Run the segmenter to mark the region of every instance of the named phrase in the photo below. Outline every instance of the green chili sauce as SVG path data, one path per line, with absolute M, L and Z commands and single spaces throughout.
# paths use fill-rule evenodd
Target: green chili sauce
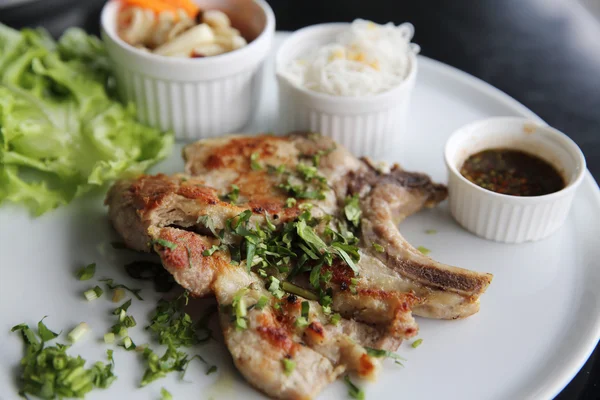
M 523 151 L 499 148 L 482 151 L 469 157 L 462 166 L 460 172 L 466 179 L 483 188 L 497 193 L 515 196 L 541 196 L 559 191 L 566 186 L 564 179 L 554 166 L 541 158 Z

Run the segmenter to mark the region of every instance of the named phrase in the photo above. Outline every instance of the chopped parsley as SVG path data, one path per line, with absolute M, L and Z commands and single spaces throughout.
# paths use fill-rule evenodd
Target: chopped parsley
M 170 392 L 163 387 L 162 389 L 161 387 L 161 400 L 173 400 L 173 398 Z
M 118 322 L 111 327 L 111 331 L 114 335 L 118 335 L 124 338 L 124 341 L 127 334 L 127 329 L 136 326 L 137 324 L 133 316 L 127 315 L 126 311 L 131 304 L 131 299 L 130 299 L 124 303 L 124 304 L 117 308 L 113 311 L 113 315 L 118 316 Z M 123 346 L 127 349 L 131 346 Z
M 226 221 L 225 228 L 228 233 L 241 240 L 221 245 L 229 250 L 233 264 L 244 264 L 248 270 L 252 270 L 265 279 L 267 290 L 280 300 L 286 291 L 311 300 L 319 301 L 325 313 L 331 313 L 332 290 L 328 287 L 332 272 L 330 268 L 336 258 L 351 268 L 356 276 L 359 272 L 356 264 L 359 260 L 358 239 L 348 228 L 345 220 L 332 220 L 332 216 L 316 220 L 311 214 L 312 205 L 307 205 L 296 219 L 276 227 L 266 219 L 266 227 L 262 227 L 257 223 L 250 223 L 252 212 L 247 210 Z M 294 277 L 303 273 L 308 273 L 310 277 L 309 281 L 313 290 L 306 289 L 292 284 Z
M 375 251 L 378 252 L 383 253 L 385 250 L 385 248 L 379 244 L 375 242 L 373 242 L 372 245 Z
M 239 330 L 243 330 L 247 329 L 247 320 L 246 322 L 247 310 L 246 303 L 244 297 L 250 289 L 247 288 L 242 288 L 233 296 L 232 306 L 234 314 L 236 329 Z
M 357 294 L 357 290 L 356 288 L 358 284 L 359 281 L 358 278 L 351 278 L 350 280 L 350 284 L 349 289 L 352 294 Z
M 231 191 L 223 196 L 221 196 L 222 201 L 229 200 L 230 204 L 235 204 L 238 202 L 239 198 L 240 191 L 239 187 L 235 184 L 231 184 Z
M 259 154 L 257 153 L 252 153 L 250 159 L 251 165 L 251 169 L 255 171 L 263 169 L 262 168 L 262 167 L 258 162 Z
M 358 195 L 348 196 L 345 200 L 344 213 L 348 221 L 352 223 L 354 227 L 358 227 L 360 224 L 360 220 L 362 213 L 360 206 Z
M 132 304 L 132 300 L 130 299 L 124 303 L 113 311 L 113 315 L 120 315 L 124 312 L 126 312 L 131 305 Z
M 372 357 L 381 358 L 389 358 L 393 359 L 396 364 L 403 366 L 404 365 L 400 362 L 402 361 L 406 361 L 407 360 L 395 353 L 385 350 L 366 347 L 365 346 L 365 351 L 366 349 L 368 355 Z
M 325 199 L 325 191 L 329 189 L 325 177 L 319 174 L 316 167 L 301 163 L 298 163 L 293 173 L 286 171 L 280 174 L 285 177 L 285 180 L 277 185 L 277 187 L 283 190 L 292 197 L 298 199 L 316 199 L 321 200 Z
M 319 254 L 321 249 L 325 249 L 327 246 L 323 240 L 317 235 L 313 228 L 308 225 L 305 220 L 299 220 L 296 224 L 296 228 L 298 236 L 303 239 L 306 244 L 309 245 L 312 251 L 310 253 L 314 255 Z
M 429 229 L 425 231 L 425 233 L 430 235 L 437 234 L 437 230 L 433 229 Z
M 272 175 L 281 175 L 285 173 L 286 173 L 286 168 L 285 164 L 282 164 L 277 167 L 270 165 L 267 166 L 268 173 Z
M 300 317 L 296 319 L 296 323 L 295 323 L 297 327 L 302 328 L 306 327 L 309 323 L 309 319 L 310 305 L 308 301 L 303 301 L 301 304 L 301 315 Z
M 158 379 L 165 377 L 168 373 L 176 371 L 184 373 L 187 366 L 190 360 L 187 354 L 177 350 L 175 346 L 169 344 L 164 354 L 160 357 L 153 351 L 149 348 L 145 348 L 143 352 L 143 356 L 147 363 L 147 366 L 141 381 L 139 385 L 144 386 Z
M 129 351 L 136 350 L 137 346 L 135 344 L 129 336 L 125 336 L 127 337 L 124 337 L 122 343 L 118 345 L 122 347 L 126 350 Z
M 163 247 L 167 248 L 171 250 L 175 250 L 177 248 L 177 244 L 174 243 L 170 241 L 163 239 L 159 238 L 154 240 L 151 242 L 152 245 L 157 244 Z
M 159 343 L 167 346 L 165 353 L 160 357 L 148 347 L 144 348 L 143 353 L 147 366 L 141 382 L 142 387 L 153 381 L 166 376 L 169 372 L 180 371 L 182 380 L 189 363 L 196 358 L 208 365 L 207 361 L 197 354 L 190 358 L 185 352 L 177 350 L 181 346 L 188 347 L 209 340 L 211 336 L 210 330 L 206 326 L 208 317 L 213 313 L 211 308 L 196 324 L 192 323 L 190 316 L 182 310 L 188 301 L 188 295 L 186 291 L 183 295 L 172 301 L 160 300 L 152 320 L 152 324 L 147 327 L 157 335 Z M 200 338 L 197 334 L 198 329 L 208 332 L 204 338 Z M 206 373 L 207 375 L 216 371 L 217 366 L 210 366 Z
M 227 249 L 228 248 L 224 245 L 212 245 L 211 248 L 204 250 L 202 253 L 203 256 L 211 256 L 217 251 L 222 251 Z
M 202 319 L 194 324 L 190 316 L 183 309 L 188 302 L 188 293 L 184 292 L 181 296 L 172 301 L 161 299 L 158 303 L 150 323 L 146 328 L 155 334 L 160 344 L 165 345 L 182 346 L 189 347 L 196 344 L 205 342 L 209 340 L 211 336 L 210 332 L 206 326 L 204 326 L 207 322 Z M 201 338 L 197 332 L 202 330 L 205 334 Z
M 431 250 L 425 247 L 421 246 L 420 246 L 416 249 L 424 255 L 428 255 L 431 251 Z
M 269 299 L 268 297 L 263 295 L 264 296 L 261 296 L 255 305 L 255 308 L 259 310 L 261 310 L 269 303 Z
M 311 157 L 312 159 L 313 164 L 315 167 L 319 167 L 321 157 L 326 156 L 332 152 L 336 149 L 336 148 L 335 144 L 333 147 L 326 149 L 319 150 L 313 154 L 311 155 L 303 154 L 300 156 L 307 157 Z
M 279 299 L 283 298 L 284 294 L 285 294 L 283 290 L 280 289 L 280 281 L 276 278 L 274 276 L 270 276 L 269 279 L 270 283 L 267 289 L 273 294 L 273 296 Z
M 210 216 L 206 215 L 202 215 L 197 218 L 197 219 L 196 223 L 200 223 L 210 230 L 211 233 L 216 237 L 221 237 L 221 236 L 217 231 L 213 220 Z
M 28 394 L 42 398 L 51 399 L 67 397 L 82 397 L 95 388 L 108 388 L 116 378 L 112 371 L 113 367 L 112 354 L 108 353 L 110 362 L 106 364 L 98 362 L 88 369 L 84 368 L 86 361 L 80 357 L 72 357 L 66 353 L 69 346 L 57 343 L 53 346 L 45 346 L 46 342 L 55 339 L 58 335 L 46 327 L 42 320 L 38 324 L 38 336 L 24 323 L 11 328 L 11 332 L 20 332 L 25 342 L 25 354 L 21 361 L 22 371 L 19 381 L 20 390 L 19 395 L 24 396 Z
M 289 358 L 284 357 L 283 359 L 282 357 L 282 363 L 284 371 L 285 376 L 290 376 L 293 372 L 294 371 L 296 366 L 296 362 L 293 360 Z
M 209 375 L 213 373 L 217 372 L 218 369 L 216 365 L 211 365 L 213 366 L 210 366 L 206 373 L 206 375 Z
M 43 322 L 43 321 L 46 317 L 42 318 L 38 323 L 38 335 L 44 343 L 45 342 L 50 341 L 56 338 L 59 334 L 56 333 L 47 328 L 47 327 Z
M 286 199 L 286 208 L 293 208 L 297 203 L 296 199 L 292 197 L 290 197 Z
M 352 398 L 358 400 L 364 400 L 365 396 L 364 391 L 357 386 L 351 381 L 349 376 L 345 374 L 344 379 L 344 380 L 348 388 L 348 395 Z
M 418 339 L 414 341 L 411 345 L 411 347 L 416 349 L 418 347 L 422 344 L 423 340 L 424 339 Z
M 96 264 L 94 263 L 88 264 L 90 265 L 85 266 L 78 270 L 76 276 L 79 280 L 83 281 L 91 279 L 94 276 L 96 268 Z
M 336 313 L 332 315 L 330 319 L 330 323 L 337 326 L 341 320 L 341 315 L 338 313 Z

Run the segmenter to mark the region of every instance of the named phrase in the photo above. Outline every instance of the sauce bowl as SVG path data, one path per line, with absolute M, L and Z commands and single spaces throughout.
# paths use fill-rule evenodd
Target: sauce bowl
M 496 117 L 471 123 L 455 131 L 446 143 L 445 152 L 445 160 L 448 172 L 449 201 L 451 214 L 458 223 L 469 231 L 483 238 L 506 243 L 519 243 L 543 239 L 558 230 L 565 222 L 577 189 L 584 177 L 586 169 L 586 162 L 583 154 L 579 148 L 568 136 L 549 126 L 523 118 L 513 117 Z M 503 148 L 523 151 L 535 155 L 551 164 L 564 178 L 566 186 L 559 191 L 545 195 L 525 197 L 501 194 L 479 187 L 460 174 L 461 165 L 472 155 L 484 150 Z

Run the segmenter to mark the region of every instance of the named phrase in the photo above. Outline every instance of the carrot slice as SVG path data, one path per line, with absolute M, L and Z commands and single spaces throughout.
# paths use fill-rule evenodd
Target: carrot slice
M 199 6 L 192 1 L 190 0 L 170 0 L 169 2 L 174 5 L 179 9 L 183 9 L 191 18 L 195 18 L 199 12 L 200 10 Z
M 165 11 L 169 11 L 174 13 L 179 9 L 183 9 L 191 18 L 195 18 L 199 11 L 199 7 L 190 0 L 121 0 L 124 7 L 130 6 L 133 7 L 138 7 L 151 10 L 157 14 Z
M 165 11 L 170 11 L 174 12 L 177 10 L 176 7 L 168 3 L 158 0 L 122 0 L 123 7 L 138 7 L 151 10 L 156 13 L 159 13 Z

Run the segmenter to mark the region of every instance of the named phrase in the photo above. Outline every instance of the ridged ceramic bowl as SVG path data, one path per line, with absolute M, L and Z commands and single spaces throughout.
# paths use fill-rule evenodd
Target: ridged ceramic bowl
M 202 58 L 178 58 L 161 56 L 145 52 L 127 44 L 118 36 L 116 26 L 119 0 L 111 0 L 104 7 L 101 16 L 102 37 L 115 68 L 118 87 L 121 97 L 136 104 L 139 119 L 146 124 L 165 130 L 173 130 L 177 139 L 190 141 L 238 131 L 249 121 L 253 110 L 253 92 L 260 89 L 254 81 L 258 71 L 270 50 L 275 29 L 275 16 L 265 0 L 197 0 L 202 9 L 219 9 L 228 14 L 233 24 L 249 41 L 248 45 L 240 49 L 220 55 Z
M 371 96 L 357 97 L 336 96 L 310 90 L 293 83 L 286 76 L 286 69 L 291 61 L 298 58 L 309 50 L 332 42 L 339 33 L 349 27 L 350 23 L 328 23 L 316 25 L 301 29 L 292 34 L 281 46 L 276 56 L 276 71 L 279 87 L 279 96 L 282 109 L 282 131 L 305 130 L 317 132 L 330 137 L 343 145 L 356 155 L 377 157 L 390 143 L 391 138 L 396 142 L 405 133 L 408 109 L 417 74 L 417 56 L 410 54 L 410 68 L 406 79 L 398 86 L 388 91 Z
M 451 213 L 458 223 L 471 232 L 484 238 L 507 243 L 519 243 L 538 240 L 547 237 L 559 229 L 565 222 L 577 189 L 583 179 L 586 169 L 585 158 L 578 146 L 564 134 L 548 126 L 522 118 L 508 117 L 498 117 L 475 122 L 461 128 L 450 137 L 445 148 L 445 159 L 448 171 L 449 200 Z M 494 148 L 506 148 L 524 151 L 536 155 L 553 165 L 565 179 L 566 187 L 558 192 L 540 196 L 523 197 L 500 194 L 479 187 L 461 175 L 460 168 L 469 156 L 484 150 Z

